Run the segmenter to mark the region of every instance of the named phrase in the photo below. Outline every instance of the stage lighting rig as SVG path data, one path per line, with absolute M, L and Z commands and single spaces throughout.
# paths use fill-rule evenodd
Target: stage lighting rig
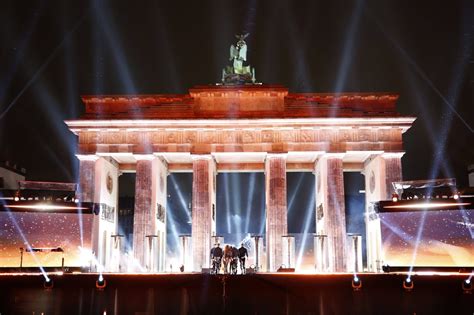
M 105 288 L 107 283 L 103 276 L 101 274 L 96 282 L 96 287 L 99 291 L 103 291 Z
M 407 277 L 403 282 L 403 288 L 408 292 L 412 291 L 414 287 L 414 283 L 412 279 L 409 277 Z
M 356 275 L 355 275 L 352 280 L 352 287 L 354 291 L 360 291 L 362 287 L 362 282 L 358 276 Z
M 393 202 L 397 202 L 399 199 L 399 198 L 398 194 L 392 194 L 392 200 Z
M 45 278 L 43 285 L 43 286 L 46 290 L 50 290 L 53 289 L 54 285 L 54 283 L 52 279 L 50 278 Z
M 462 288 L 464 293 L 467 294 L 472 294 L 472 283 L 471 279 L 465 279 L 462 283 Z

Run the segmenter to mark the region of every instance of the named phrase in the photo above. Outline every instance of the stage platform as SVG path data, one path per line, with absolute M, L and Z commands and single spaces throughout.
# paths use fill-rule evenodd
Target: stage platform
M 0 314 L 242 314 L 421 314 L 474 314 L 474 295 L 463 290 L 462 283 L 470 274 L 444 273 L 440 274 L 418 274 L 411 276 L 415 287 L 409 292 L 401 286 L 407 274 L 359 274 L 362 284 L 360 290 L 354 290 L 352 286 L 353 274 L 309 274 L 267 273 L 230 276 L 193 273 L 169 274 L 103 274 L 106 284 L 103 290 L 96 288 L 97 274 L 50 274 L 54 288 L 44 289 L 44 277 L 40 274 L 0 274 Z

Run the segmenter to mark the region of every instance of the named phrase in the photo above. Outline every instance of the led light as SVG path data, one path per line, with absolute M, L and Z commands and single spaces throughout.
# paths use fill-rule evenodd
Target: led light
M 454 199 L 457 200 L 459 199 L 459 194 L 457 193 L 456 192 L 453 196 Z
M 393 202 L 397 202 L 399 199 L 397 194 L 393 194 L 392 196 L 392 200 Z
M 408 290 L 408 292 L 413 290 L 414 286 L 414 282 L 412 281 L 410 277 L 407 277 L 403 282 L 403 287 L 407 292 Z
M 43 284 L 44 288 L 47 290 L 51 290 L 53 288 L 54 284 L 52 279 L 50 278 L 46 278 Z
M 354 275 L 352 282 L 352 287 L 354 291 L 358 291 L 361 290 L 362 286 L 362 282 L 358 277 L 357 275 Z
M 38 204 L 34 205 L 8 205 L 9 208 L 25 209 L 40 210 L 44 210 L 46 211 L 51 210 L 75 210 L 79 209 L 83 210 L 88 208 L 85 207 L 67 206 L 52 205 L 46 204 Z
M 14 201 L 18 201 L 21 199 L 17 196 L 15 196 L 14 199 Z
M 462 288 L 464 293 L 467 294 L 472 294 L 472 284 L 470 278 L 465 280 L 462 283 Z
M 106 281 L 103 277 L 102 274 L 101 274 L 96 282 L 96 288 L 101 291 L 105 289 L 106 285 Z
M 386 206 L 383 208 L 398 209 L 421 209 L 436 208 L 440 208 L 454 206 L 467 206 L 472 204 L 470 203 L 453 203 L 455 202 L 449 203 L 448 202 L 442 203 L 430 202 L 426 202 L 424 203 L 410 204 L 398 205 L 394 205 Z

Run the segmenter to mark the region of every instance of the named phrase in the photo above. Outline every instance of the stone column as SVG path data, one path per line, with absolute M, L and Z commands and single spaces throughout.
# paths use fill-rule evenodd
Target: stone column
M 135 202 L 134 208 L 133 245 L 134 260 L 145 270 L 153 272 L 162 271 L 164 267 L 164 249 L 161 240 L 165 236 L 166 226 L 165 206 L 166 196 L 166 186 L 167 164 L 160 159 L 152 155 L 144 155 L 140 156 L 135 156 L 137 160 L 136 169 Z M 151 239 L 153 246 L 150 246 Z
M 95 155 L 77 155 L 79 162 L 78 196 L 79 202 L 94 202 L 94 197 L 96 188 L 95 185 L 95 179 L 96 171 L 95 163 L 99 157 Z M 99 249 L 99 227 L 100 221 L 99 216 L 93 214 L 92 225 L 92 230 L 89 231 L 83 230 L 83 242 L 90 236 L 90 244 L 84 243 L 82 245 L 85 249 L 89 249 L 94 257 L 96 262 L 99 261 L 98 251 Z M 97 271 L 97 267 L 96 263 L 91 261 L 91 267 Z
M 98 214 L 93 216 L 92 231 L 84 231 L 84 238 L 86 238 L 86 233 L 91 233 L 91 244 L 84 244 L 84 247 L 90 247 L 96 259 L 95 271 L 107 271 L 111 265 L 110 259 L 112 252 L 111 244 L 110 240 L 112 235 L 116 234 L 117 230 L 118 173 L 118 167 L 115 161 L 106 157 L 100 157 L 93 155 L 77 155 L 80 161 L 79 176 L 79 200 L 82 202 L 93 202 Z
M 381 226 L 379 215 L 374 210 L 373 203 L 382 200 L 388 200 L 394 192 L 392 182 L 399 181 L 402 179 L 401 159 L 404 153 L 385 153 L 369 159 L 365 163 L 364 169 L 365 181 L 366 203 L 366 212 L 365 216 L 366 224 L 367 264 L 368 270 L 376 272 L 380 271 L 383 263 L 382 251 Z
M 287 194 L 286 171 L 286 154 L 268 154 L 265 163 L 266 205 L 266 239 L 267 265 L 268 271 L 273 272 L 277 270 L 283 263 L 283 252 L 282 237 L 288 233 L 287 224 Z
M 95 163 L 99 157 L 95 155 L 78 155 L 79 163 L 79 172 L 78 193 L 78 197 L 81 202 L 94 202 L 95 180 Z
M 327 235 L 327 243 L 328 271 L 335 272 L 346 272 L 346 231 L 345 214 L 344 191 L 342 154 L 326 154 L 318 159 L 315 165 L 316 181 L 316 187 L 317 191 L 316 198 L 316 227 L 318 235 Z
M 193 155 L 193 176 L 192 199 L 192 245 L 193 271 L 200 271 L 204 268 L 210 268 L 210 253 L 212 240 L 212 236 L 215 235 L 216 227 L 215 197 L 216 191 L 215 187 L 216 173 L 216 165 L 211 155 Z

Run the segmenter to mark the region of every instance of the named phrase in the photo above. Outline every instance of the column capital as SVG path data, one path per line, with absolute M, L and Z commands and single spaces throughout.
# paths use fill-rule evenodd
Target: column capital
M 166 169 L 168 169 L 168 162 L 165 157 L 161 154 L 157 153 L 152 154 L 154 155 L 156 159 L 160 161 L 165 165 Z M 169 173 L 169 171 L 167 171 L 167 176 Z
M 333 158 L 343 159 L 346 154 L 347 153 L 339 152 L 328 152 L 324 154 L 320 157 Z
M 151 154 L 134 154 L 133 156 L 137 161 L 142 160 L 148 160 L 150 161 L 156 159 L 154 158 L 158 158 L 155 155 Z
M 86 155 L 76 154 L 76 157 L 81 161 L 94 161 L 94 162 L 98 160 L 100 157 L 96 155 Z
M 210 154 L 191 154 L 191 158 L 193 161 L 196 160 L 214 160 L 213 156 Z
M 402 158 L 405 153 L 404 151 L 402 152 L 385 152 L 380 155 L 384 158 Z
M 286 160 L 288 156 L 288 153 L 267 153 L 265 157 L 265 162 L 268 159 L 278 158 L 282 158 Z
M 323 159 L 332 158 L 343 159 L 345 155 L 345 153 L 330 153 L 326 152 L 321 154 L 320 154 L 314 162 L 314 173 L 316 170 L 316 168 L 319 162 Z

